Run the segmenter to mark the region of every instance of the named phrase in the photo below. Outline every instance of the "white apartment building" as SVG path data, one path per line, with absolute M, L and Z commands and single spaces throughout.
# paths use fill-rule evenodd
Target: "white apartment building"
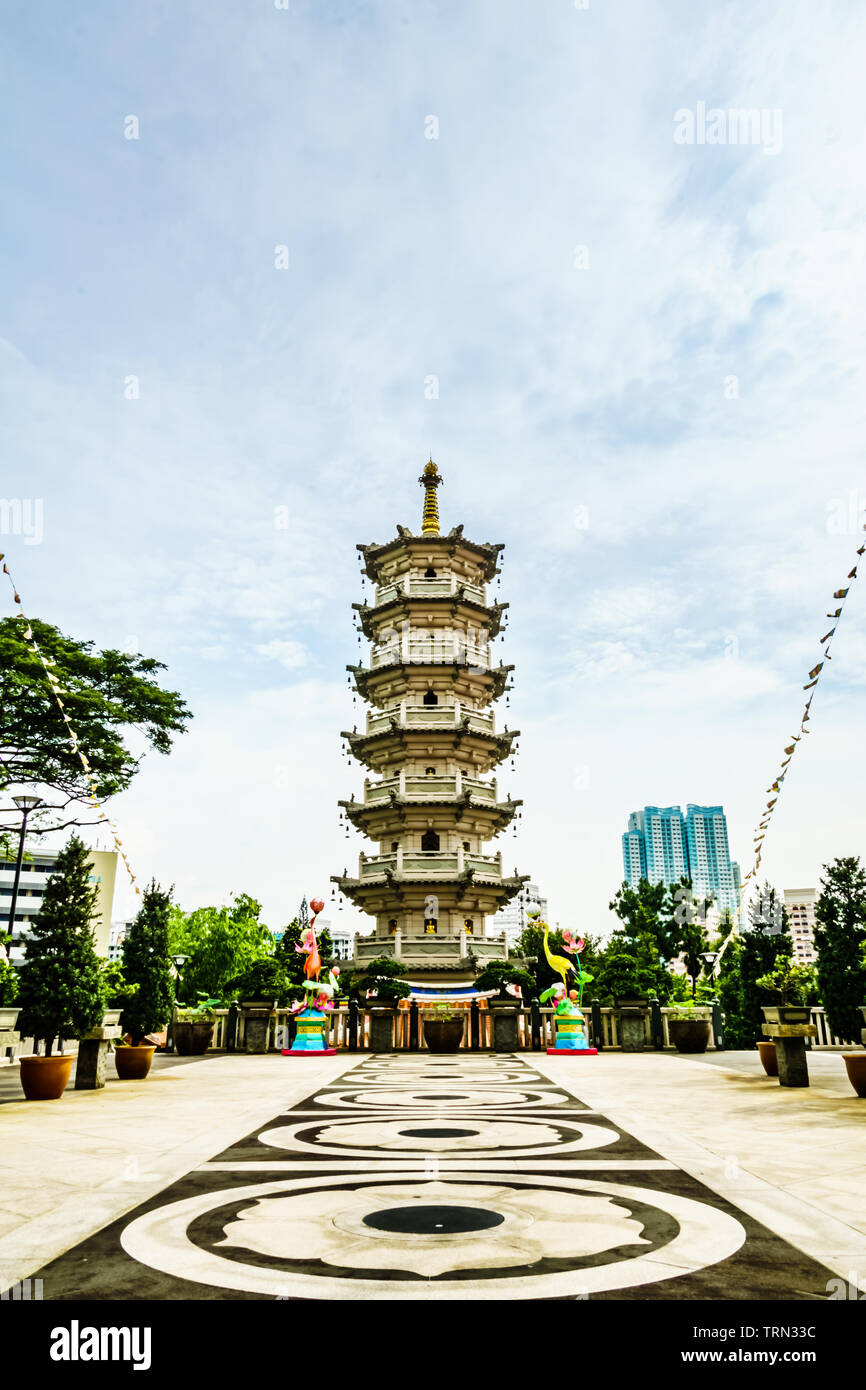
M 795 959 L 798 964 L 813 965 L 817 958 L 814 939 L 814 931 L 816 923 L 815 908 L 817 893 L 815 889 L 783 890 L 784 903 L 789 919 L 789 931 L 793 941 Z
M 510 953 L 516 941 L 526 926 L 530 924 L 528 911 L 538 911 L 543 919 L 547 921 L 548 901 L 541 894 L 539 887 L 533 883 L 525 883 L 518 894 L 487 921 L 487 937 L 497 936 L 504 931 Z
M 56 864 L 57 852 L 34 846 L 25 846 L 25 858 L 22 862 L 12 935 L 11 960 L 16 964 L 24 959 L 23 943 L 31 924 L 40 911 L 45 889 Z M 97 954 L 104 956 L 109 953 L 111 907 L 113 902 L 117 856 L 115 851 L 91 850 L 89 856 L 92 869 L 90 881 L 99 885 L 99 892 L 93 921 Z M 8 930 L 15 874 L 15 859 L 0 859 L 0 919 L 4 928 Z

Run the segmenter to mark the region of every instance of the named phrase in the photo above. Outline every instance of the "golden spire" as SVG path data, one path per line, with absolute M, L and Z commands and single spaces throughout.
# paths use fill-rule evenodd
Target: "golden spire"
M 424 469 L 419 481 L 425 492 L 422 521 L 422 535 L 439 535 L 440 531 L 438 510 L 437 489 L 444 481 L 431 457 Z

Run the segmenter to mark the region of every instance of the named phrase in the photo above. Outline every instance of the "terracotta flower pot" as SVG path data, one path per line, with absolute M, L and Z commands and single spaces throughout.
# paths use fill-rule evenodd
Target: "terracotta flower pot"
M 26 1100 L 53 1100 L 61 1097 L 69 1081 L 74 1053 L 61 1053 L 49 1057 L 34 1055 L 20 1058 L 20 1077 Z
M 155 1050 L 155 1045 L 123 1046 L 116 1048 L 114 1056 L 118 1078 L 122 1080 L 138 1080 L 145 1079 L 150 1071 Z
M 429 1051 L 433 1053 L 454 1053 L 458 1051 L 464 1034 L 464 1023 L 462 1018 L 448 1020 L 426 1019 L 423 1022 L 424 1039 Z
M 857 1053 L 842 1053 L 849 1080 L 858 1097 L 866 1099 L 866 1051 Z
M 770 1077 L 778 1077 L 778 1061 L 775 1043 L 771 1040 L 758 1041 L 756 1045 L 764 1072 Z

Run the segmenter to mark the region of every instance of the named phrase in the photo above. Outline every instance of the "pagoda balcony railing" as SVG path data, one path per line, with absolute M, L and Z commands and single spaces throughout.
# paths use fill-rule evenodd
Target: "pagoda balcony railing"
M 460 664 L 485 670 L 490 669 L 492 663 L 490 645 L 467 641 L 455 634 L 441 639 L 424 638 L 414 639 L 407 633 L 372 649 L 370 668 L 374 669 L 399 663 L 438 664 Z
M 398 706 L 382 711 L 372 711 L 368 713 L 366 731 L 368 735 L 378 734 L 387 730 L 395 718 L 401 728 L 426 727 L 440 727 L 449 728 L 460 723 L 467 717 L 469 730 L 489 734 L 494 733 L 494 718 L 492 712 L 468 708 L 458 701 L 453 704 L 431 705 L 402 703 Z
M 426 578 L 407 574 L 400 581 L 378 586 L 373 607 L 379 607 L 404 597 L 425 599 L 452 596 L 461 591 L 464 597 L 472 602 L 486 606 L 485 588 L 458 580 L 456 575 L 439 578 Z
M 395 877 L 414 878 L 451 878 L 470 869 L 485 878 L 498 879 L 503 878 L 501 853 L 491 856 L 470 853 L 460 848 L 455 851 L 437 851 L 425 852 L 399 849 L 395 852 L 374 856 L 361 854 L 359 862 L 359 877 L 361 881 L 385 878 L 388 872 Z
M 401 771 L 399 775 L 373 783 L 365 779 L 365 805 L 389 801 L 392 793 L 398 796 L 412 799 L 453 801 L 460 798 L 468 792 L 473 799 L 494 804 L 497 799 L 497 784 L 495 778 L 492 783 L 458 773 L 452 775 L 412 774 Z

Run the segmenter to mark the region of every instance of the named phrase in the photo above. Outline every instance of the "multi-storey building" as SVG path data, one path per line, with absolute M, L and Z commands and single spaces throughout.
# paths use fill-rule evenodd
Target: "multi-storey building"
M 783 897 L 789 920 L 789 931 L 792 938 L 796 963 L 810 965 L 814 964 L 817 958 L 814 939 L 816 920 L 815 915 L 816 889 L 784 890 Z
M 21 866 L 18 895 L 12 933 L 13 939 L 10 956 L 13 962 L 23 960 L 23 942 L 33 921 L 40 911 L 47 882 L 54 870 L 58 853 L 29 846 Z M 112 905 L 114 895 L 117 855 L 115 851 L 90 850 L 89 857 L 91 866 L 90 881 L 97 884 L 99 889 L 93 921 L 96 950 L 102 956 L 108 956 Z M 4 928 L 8 928 L 15 874 L 15 859 L 0 859 L 0 920 Z
M 533 910 L 540 913 L 542 920 L 547 920 L 548 912 L 548 902 L 534 883 L 526 882 L 516 896 L 496 913 L 489 921 L 489 928 L 492 933 L 504 932 L 509 950 L 513 949 L 518 938 L 529 923 L 528 913 Z
M 736 912 L 740 879 L 738 865 L 730 859 L 725 815 L 722 806 L 706 807 L 688 803 L 685 815 L 679 806 L 663 808 L 649 806 L 630 815 L 627 829 L 622 838 L 625 881 L 635 887 L 642 877 L 653 883 L 676 884 L 684 877 L 691 879 L 694 898 L 713 898 L 720 912 Z
M 439 526 L 437 490 L 442 480 L 432 459 L 421 477 L 425 498 L 420 535 L 398 526 L 398 537 L 383 544 L 359 545 L 363 572 L 376 585 L 372 603 L 355 604 L 361 630 L 372 644 L 369 666 L 349 666 L 350 680 L 369 707 L 365 730 L 343 734 L 351 753 L 375 775 L 365 780 L 363 797 L 340 802 L 348 821 L 374 844 L 372 853 L 361 853 L 357 876 L 335 875 L 340 891 L 376 920 L 374 936 L 356 940 L 355 957 L 359 960 L 390 953 L 411 966 L 413 976 L 449 971 L 451 980 L 473 978 L 473 960 L 503 957 L 508 950 L 504 936 L 492 937 L 487 923 L 518 892 L 528 877 L 506 871 L 501 853 L 488 853 L 486 844 L 510 824 L 521 802 L 501 798 L 490 771 L 512 753 L 517 733 L 497 728 L 491 706 L 506 690 L 513 667 L 497 663 L 490 645 L 501 629 L 506 604 L 489 601 L 486 587 L 497 574 L 500 545 L 467 540 L 460 525 L 443 536 Z

